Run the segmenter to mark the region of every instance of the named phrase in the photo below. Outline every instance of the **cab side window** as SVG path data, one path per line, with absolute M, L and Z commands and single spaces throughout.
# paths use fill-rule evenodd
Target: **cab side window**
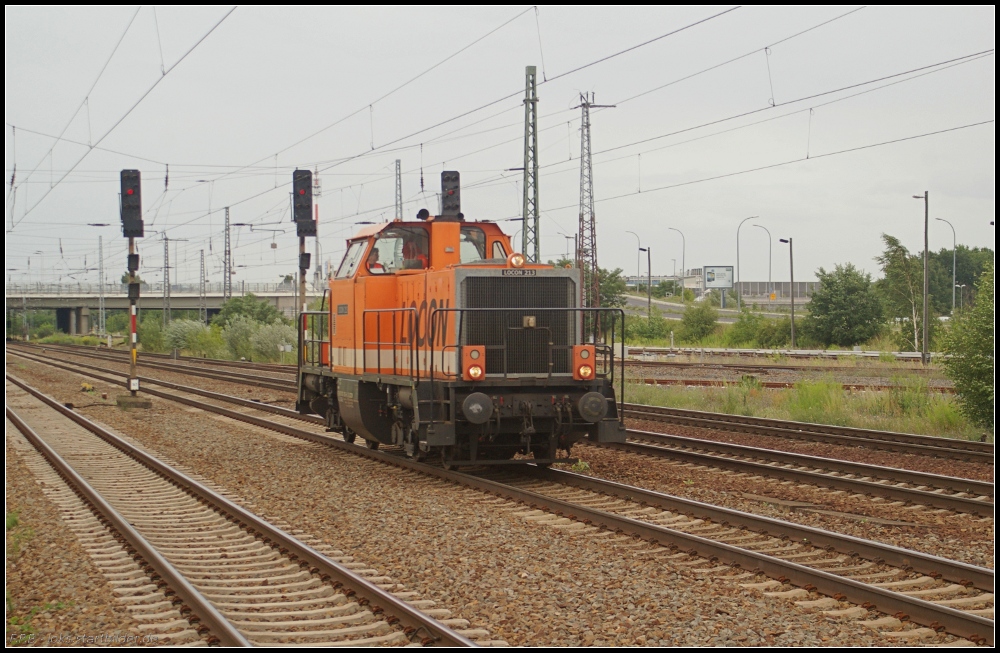
M 335 279 L 340 279 L 352 277 L 357 270 L 362 260 L 367 244 L 367 240 L 360 240 L 351 243 L 335 275 Z
M 507 255 L 506 251 L 505 251 L 501 241 L 497 240 L 493 244 L 493 249 L 492 258 L 497 259 L 506 259 Z

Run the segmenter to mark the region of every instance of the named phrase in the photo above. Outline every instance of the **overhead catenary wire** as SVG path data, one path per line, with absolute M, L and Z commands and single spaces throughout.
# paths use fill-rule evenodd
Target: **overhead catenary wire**
M 91 86 L 85 94 L 79 105 L 69 118 L 57 137 L 55 137 L 57 142 L 62 139 L 65 133 L 90 97 L 125 37 L 138 14 L 141 9 L 141 6 L 136 9 L 108 57 Z M 23 181 L 27 181 L 42 164 L 46 157 L 50 157 L 55 144 L 41 158 L 38 163 L 27 175 Z
M 110 128 L 74 163 L 66 174 L 62 177 L 29 208 L 27 208 L 20 218 L 12 223 L 9 233 L 39 205 L 45 200 L 54 188 L 59 186 L 62 180 L 80 164 L 87 156 L 93 150 L 94 146 L 98 145 L 120 125 L 145 98 L 157 87 L 162 80 L 182 62 L 211 34 L 235 11 L 237 7 L 233 7 L 224 15 L 194 44 L 173 64 L 167 69 L 163 73 Z

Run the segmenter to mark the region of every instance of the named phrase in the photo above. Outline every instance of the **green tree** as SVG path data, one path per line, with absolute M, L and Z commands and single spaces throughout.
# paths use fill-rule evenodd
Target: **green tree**
M 817 272 L 819 287 L 813 292 L 808 307 L 808 313 L 803 322 L 803 332 L 825 346 L 836 345 L 848 347 L 862 343 L 876 336 L 883 328 L 885 321 L 882 299 L 875 290 L 870 274 L 858 270 L 852 263 L 836 265 L 834 271 L 828 272 L 821 268 Z
M 623 270 L 619 268 L 612 270 L 598 268 L 600 307 L 605 308 L 623 308 L 626 304 L 626 286 L 624 277 L 622 276 Z M 601 328 L 603 333 L 610 334 L 611 327 L 615 324 L 616 338 L 621 338 L 621 325 L 616 314 L 606 314 L 602 316 Z
M 937 252 L 931 252 L 929 258 L 930 278 L 929 283 L 933 311 L 939 314 L 950 314 L 952 305 L 952 279 L 953 253 L 951 248 L 943 248 Z M 992 263 L 995 252 L 989 248 L 972 248 L 959 244 L 954 252 L 955 272 L 955 284 L 968 286 L 965 290 L 967 300 L 986 267 Z M 957 300 L 955 306 L 961 306 L 961 300 Z
M 978 425 L 992 429 L 995 421 L 994 406 L 995 386 L 994 337 L 994 266 L 988 263 L 976 286 L 976 301 L 973 306 L 957 316 L 944 339 L 944 352 L 950 356 L 945 359 L 946 374 L 954 381 L 962 412 Z
M 911 255 L 898 239 L 887 234 L 881 234 L 886 250 L 874 259 L 880 264 L 884 277 L 875 285 L 883 298 L 889 317 L 898 320 L 901 324 L 902 348 L 911 351 L 922 351 L 923 289 L 923 278 L 922 263 L 919 257 Z
M 213 322 L 222 326 L 229 324 L 235 316 L 244 316 L 263 324 L 270 324 L 276 321 L 289 322 L 275 307 L 265 300 L 259 299 L 251 292 L 246 295 L 239 297 L 234 297 L 224 303 L 218 315 L 213 318 Z
M 681 322 L 680 338 L 689 342 L 696 342 L 710 335 L 715 329 L 717 325 L 718 313 L 708 301 L 702 301 L 689 306 L 684 312 Z

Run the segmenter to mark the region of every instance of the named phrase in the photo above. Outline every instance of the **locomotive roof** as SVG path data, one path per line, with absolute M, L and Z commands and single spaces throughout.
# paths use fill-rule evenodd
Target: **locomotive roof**
M 370 237 L 378 234 L 389 227 L 398 226 L 431 226 L 435 223 L 433 216 L 428 221 L 399 221 L 385 222 L 377 224 L 364 226 L 353 236 L 348 240 L 353 240 Z M 489 221 L 463 221 L 462 225 L 473 225 L 482 227 L 491 226 L 499 233 L 504 233 L 495 222 Z

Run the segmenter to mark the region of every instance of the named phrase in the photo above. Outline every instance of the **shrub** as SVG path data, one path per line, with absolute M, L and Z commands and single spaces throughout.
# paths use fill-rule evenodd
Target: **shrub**
M 718 312 L 706 301 L 702 301 L 687 308 L 682 316 L 680 335 L 682 339 L 691 342 L 699 341 L 712 333 L 717 326 Z
M 752 312 L 748 307 L 744 307 L 736 321 L 727 332 L 725 340 L 728 346 L 733 347 L 752 347 L 757 345 L 758 338 L 758 334 L 765 320 L 763 316 L 758 313 Z
M 808 308 L 808 313 L 802 323 L 803 331 L 825 347 L 835 345 L 850 347 L 866 341 L 878 335 L 885 322 L 883 303 L 872 284 L 871 275 L 855 268 L 853 264 L 837 265 L 833 271 L 827 272 L 822 268 L 818 269 L 819 288 L 813 292 Z
M 253 336 L 260 327 L 260 323 L 252 318 L 245 315 L 234 315 L 222 329 L 222 339 L 235 359 L 252 359 L 254 352 L 251 340 Z
M 190 342 L 203 332 L 208 330 L 208 327 L 201 322 L 189 320 L 174 320 L 169 323 L 164 331 L 164 338 L 167 349 L 191 349 Z
M 161 324 L 161 319 L 150 317 L 142 321 L 138 327 L 138 341 L 142 345 L 143 351 L 152 352 L 161 352 L 166 350 L 166 344 Z
M 254 360 L 263 361 L 277 361 L 280 357 L 280 346 L 285 345 L 294 345 L 297 340 L 296 330 L 286 324 L 279 322 L 274 323 L 260 326 L 251 337 L 251 345 L 255 356 Z
M 227 358 L 229 353 L 222 335 L 222 331 L 217 325 L 194 333 L 189 339 L 186 346 L 192 355 L 208 358 L 217 358 L 215 359 Z
M 626 316 L 626 337 L 628 341 L 669 339 L 671 325 L 657 308 L 653 307 L 649 316 Z

